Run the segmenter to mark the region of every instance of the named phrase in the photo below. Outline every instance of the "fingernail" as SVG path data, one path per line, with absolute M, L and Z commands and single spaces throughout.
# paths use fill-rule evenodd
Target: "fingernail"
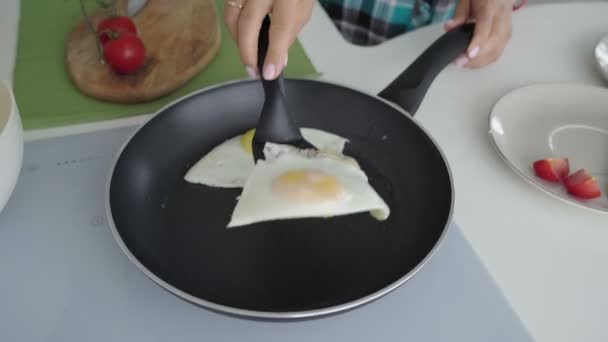
M 275 75 L 276 68 L 274 64 L 268 64 L 264 66 L 263 73 L 263 77 L 268 80 L 273 78 Z
M 469 59 L 465 56 L 461 56 L 455 60 L 454 64 L 459 68 L 463 68 L 469 61 Z
M 455 20 L 451 19 L 449 20 L 445 23 L 444 28 L 447 29 L 451 28 L 452 24 L 453 26 L 454 21 Z
M 480 47 L 478 46 L 476 46 L 470 50 L 468 54 L 471 59 L 475 58 L 479 53 L 480 49 Z
M 255 69 L 251 67 L 247 66 L 246 68 L 247 74 L 248 74 L 250 78 L 255 78 L 257 77 L 257 73 Z
M 285 56 L 284 66 L 287 66 L 288 62 L 288 55 Z

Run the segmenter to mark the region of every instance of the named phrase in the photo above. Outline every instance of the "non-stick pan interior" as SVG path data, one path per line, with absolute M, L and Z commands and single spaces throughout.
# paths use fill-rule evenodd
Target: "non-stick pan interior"
M 392 215 L 386 222 L 378 222 L 366 213 L 327 219 L 306 219 L 278 221 L 230 229 L 225 229 L 240 190 L 214 188 L 186 183 L 182 177 L 204 154 L 223 141 L 254 126 L 263 101 L 263 93 L 259 82 L 240 82 L 217 87 L 190 97 L 166 109 L 142 128 L 127 145 L 118 159 L 110 184 L 109 203 L 115 227 L 126 247 L 145 268 L 171 286 L 198 299 L 231 308 L 274 313 L 309 311 L 344 305 L 381 291 L 412 272 L 431 251 L 441 237 L 449 219 L 452 202 L 452 191 L 449 172 L 440 153 L 421 129 L 401 112 L 375 98 L 350 89 L 316 81 L 286 80 L 285 89 L 293 112 L 300 126 L 317 128 L 349 138 L 346 153 L 356 157 L 370 178 L 370 182 L 390 206 Z

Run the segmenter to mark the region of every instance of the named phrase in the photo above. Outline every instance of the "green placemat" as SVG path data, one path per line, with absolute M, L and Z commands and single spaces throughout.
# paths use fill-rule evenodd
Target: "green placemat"
M 175 99 L 200 88 L 227 81 L 246 77 L 246 73 L 240 60 L 237 48 L 230 37 L 226 27 L 222 22 L 222 44 L 213 62 L 188 83 L 169 95 L 149 103 L 133 105 L 125 105 L 103 102 L 84 95 L 70 82 L 64 63 L 65 45 L 69 33 L 81 17 L 78 0 L 53 0 L 49 1 L 31 0 L 21 0 L 21 12 L 19 30 L 18 47 L 14 80 L 15 93 L 25 129 L 36 129 L 91 122 L 143 114 L 152 113 Z M 285 71 L 285 76 L 302 77 L 314 75 L 316 71 L 300 44 L 295 43 L 289 53 L 289 64 Z M 217 0 L 220 17 L 223 1 Z M 89 1 L 89 7 L 93 9 L 94 1 Z M 175 0 L 176 7 L 180 2 Z

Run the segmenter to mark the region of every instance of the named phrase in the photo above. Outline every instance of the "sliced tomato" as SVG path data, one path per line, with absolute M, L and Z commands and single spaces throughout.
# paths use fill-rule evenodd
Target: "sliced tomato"
M 592 199 L 601 196 L 601 192 L 595 178 L 584 169 L 580 169 L 565 179 L 564 183 L 568 192 L 569 193 L 574 196 L 585 199 Z
M 564 181 L 565 186 L 568 188 L 584 182 L 589 179 L 593 177 L 592 176 L 589 172 L 584 169 L 580 169 L 575 172 L 566 178 Z
M 568 176 L 569 172 L 569 160 L 566 158 L 549 158 L 534 162 L 533 166 L 537 176 L 545 180 L 553 182 L 560 182 Z

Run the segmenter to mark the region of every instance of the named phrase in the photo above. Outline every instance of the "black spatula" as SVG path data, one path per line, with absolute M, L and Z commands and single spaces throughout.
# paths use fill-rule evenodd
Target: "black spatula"
M 296 124 L 287 106 L 285 97 L 281 89 L 280 84 L 282 81 L 282 72 L 275 80 L 267 80 L 262 77 L 262 71 L 269 44 L 269 37 L 270 19 L 267 15 L 262 24 L 259 36 L 258 45 L 258 68 L 265 95 L 265 100 L 257 125 L 252 144 L 254 160 L 256 162 L 260 159 L 264 159 L 263 150 L 266 142 L 289 145 L 302 149 L 316 149 L 313 145 L 304 139 L 299 128 Z

